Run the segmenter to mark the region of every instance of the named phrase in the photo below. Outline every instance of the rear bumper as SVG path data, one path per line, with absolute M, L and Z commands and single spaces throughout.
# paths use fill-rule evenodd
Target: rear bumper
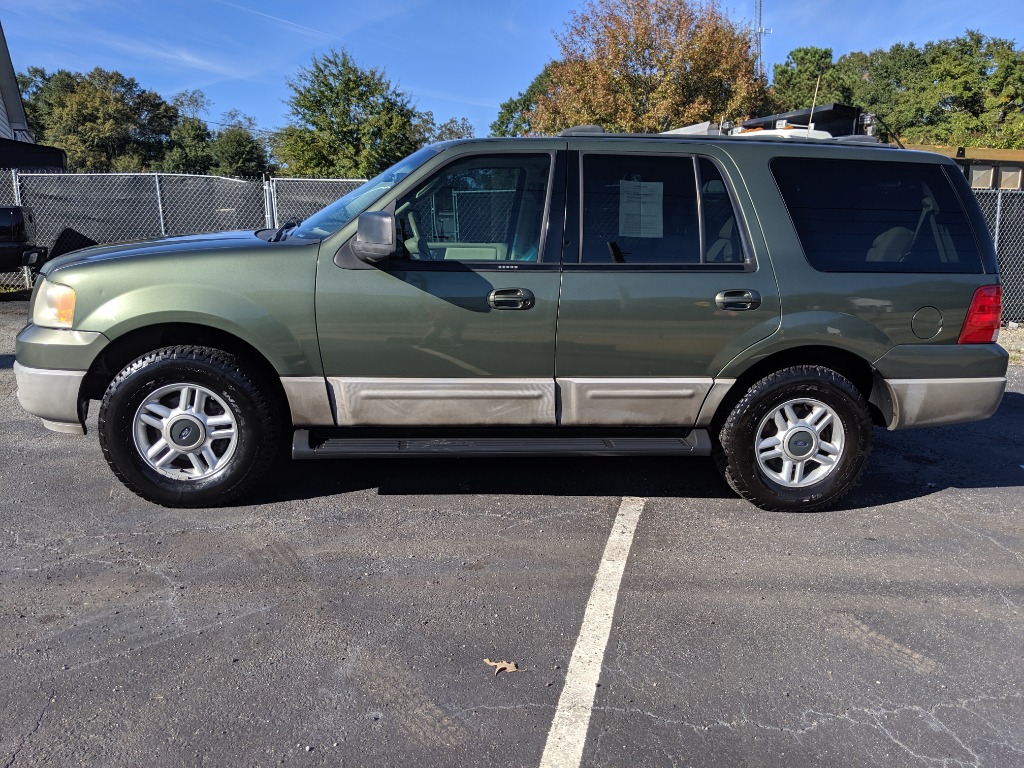
M 871 401 L 881 407 L 889 430 L 963 423 L 986 419 L 998 408 L 1006 387 L 1009 356 L 1006 350 L 994 344 L 912 344 L 896 346 L 875 362 L 876 386 Z M 885 384 L 883 393 L 880 381 Z
M 85 430 L 81 410 L 79 405 L 81 384 L 87 371 L 50 370 L 26 367 L 15 361 L 14 372 L 16 377 L 18 401 L 27 412 L 41 418 L 47 428 L 55 431 L 79 434 L 84 434 Z
M 919 427 L 927 427 L 976 421 L 990 417 L 999 406 L 1007 384 L 1005 376 L 984 378 L 895 379 L 885 380 L 892 406 L 892 418 L 888 428 L 892 430 Z

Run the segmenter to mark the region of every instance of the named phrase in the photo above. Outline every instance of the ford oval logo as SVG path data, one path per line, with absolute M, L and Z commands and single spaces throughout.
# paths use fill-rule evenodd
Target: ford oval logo
M 187 426 L 179 433 L 179 440 L 183 441 L 188 439 L 192 433 L 192 426 Z
M 810 445 L 809 441 L 803 440 L 794 440 L 793 445 L 800 448 L 807 447 Z M 185 436 L 183 433 L 183 437 Z

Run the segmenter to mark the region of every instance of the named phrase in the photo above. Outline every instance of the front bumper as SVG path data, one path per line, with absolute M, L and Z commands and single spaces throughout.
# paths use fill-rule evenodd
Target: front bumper
M 30 368 L 14 362 L 14 372 L 16 377 L 18 401 L 27 412 L 41 418 L 45 426 L 54 431 L 78 434 L 85 434 L 83 414 L 79 405 L 81 384 L 87 371 L 76 371 Z
M 96 332 L 46 328 L 28 323 L 17 336 L 15 346 L 16 359 L 23 366 L 30 368 L 63 370 L 68 371 L 87 371 L 109 341 L 103 334 Z
M 45 426 L 51 430 L 80 434 L 85 434 L 84 420 L 88 401 L 80 397 L 83 379 L 98 355 L 109 342 L 102 333 L 45 328 L 29 323 L 17 336 L 15 345 L 16 361 L 14 365 L 18 389 L 18 398 L 24 410 L 43 419 Z

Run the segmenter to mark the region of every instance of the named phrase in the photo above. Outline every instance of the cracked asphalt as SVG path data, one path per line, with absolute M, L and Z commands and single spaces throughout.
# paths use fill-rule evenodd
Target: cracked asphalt
M 0 302 L 0 766 L 347 765 L 538 766 L 600 559 L 622 496 L 646 498 L 622 581 L 582 760 L 586 766 L 1024 766 L 1024 503 L 1024 368 L 1011 368 L 1011 386 L 997 415 L 984 423 L 901 433 L 879 431 L 865 481 L 837 510 L 809 515 L 761 513 L 732 496 L 706 459 L 359 460 L 281 464 L 250 505 L 206 510 L 170 510 L 151 505 L 126 491 L 106 468 L 93 433 L 84 438 L 51 433 L 16 405 L 12 339 L 24 320 L 25 302 Z M 522 671 L 496 675 L 483 659 L 516 661 Z

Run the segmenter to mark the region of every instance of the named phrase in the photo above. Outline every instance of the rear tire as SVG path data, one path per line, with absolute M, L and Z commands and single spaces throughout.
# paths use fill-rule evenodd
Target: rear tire
M 730 486 L 740 495 L 760 508 L 773 511 L 804 512 L 815 511 L 834 504 L 857 485 L 868 460 L 871 448 L 872 426 L 869 410 L 863 396 L 850 381 L 833 370 L 819 366 L 797 366 L 776 372 L 755 383 L 735 406 L 721 428 L 714 453 L 716 464 Z
M 133 361 L 113 379 L 105 392 L 98 417 L 99 439 L 105 457 L 117 477 L 131 490 L 146 499 L 171 508 L 223 505 L 243 495 L 269 471 L 281 438 L 281 419 L 265 386 L 245 366 L 237 356 L 207 347 L 177 346 L 155 350 Z

